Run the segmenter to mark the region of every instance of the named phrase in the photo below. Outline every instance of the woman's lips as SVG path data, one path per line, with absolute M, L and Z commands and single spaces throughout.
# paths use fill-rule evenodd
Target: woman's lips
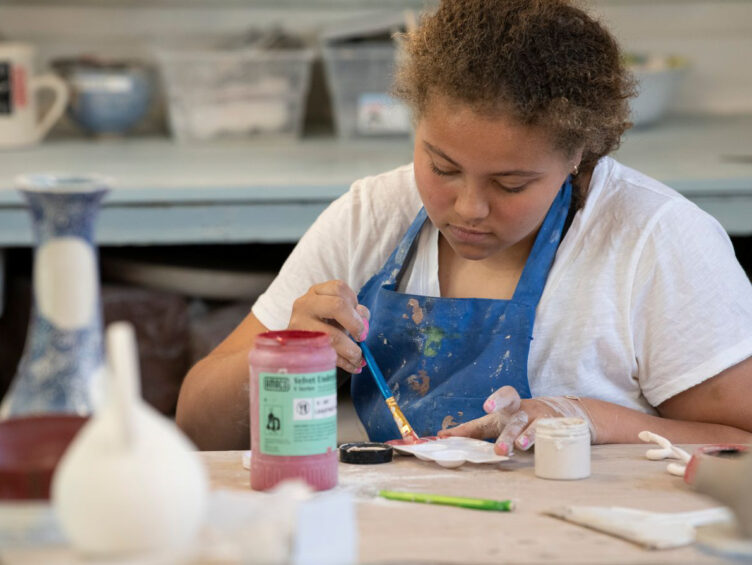
M 474 230 L 450 224 L 448 228 L 453 238 L 462 242 L 471 243 L 479 243 L 483 241 L 492 234 L 489 232 Z

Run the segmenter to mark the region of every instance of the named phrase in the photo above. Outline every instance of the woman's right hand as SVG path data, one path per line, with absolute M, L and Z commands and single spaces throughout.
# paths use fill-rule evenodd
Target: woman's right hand
M 360 373 L 365 363 L 360 349 L 350 336 L 359 341 L 365 340 L 368 332 L 368 320 L 371 314 L 366 307 L 358 304 L 357 295 L 347 284 L 339 280 L 332 280 L 313 286 L 302 296 L 294 301 L 288 329 L 315 331 L 322 331 L 328 334 L 332 345 L 338 355 L 337 366 L 351 373 Z

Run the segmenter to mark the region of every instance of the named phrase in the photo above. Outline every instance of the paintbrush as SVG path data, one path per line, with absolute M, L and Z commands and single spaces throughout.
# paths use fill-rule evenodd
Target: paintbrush
M 391 390 L 388 386 L 368 346 L 363 342 L 359 342 L 363 355 L 373 377 L 384 399 L 403 438 L 412 443 L 420 441 L 420 439 L 398 406 Z

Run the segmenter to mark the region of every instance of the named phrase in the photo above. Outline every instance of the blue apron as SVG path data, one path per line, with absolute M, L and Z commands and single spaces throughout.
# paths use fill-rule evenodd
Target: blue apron
M 568 177 L 554 200 L 542 224 L 511 300 L 429 297 L 396 292 L 427 215 L 422 208 L 401 241 L 382 268 L 361 289 L 357 299 L 371 311 L 370 330 L 366 341 L 399 405 L 419 436 L 435 435 L 437 431 L 485 415 L 482 406 L 489 394 L 505 385 L 514 386 L 523 399 L 531 396 L 527 374 L 527 363 L 536 309 L 557 250 L 570 205 L 572 188 Z M 387 441 L 401 436 L 368 368 L 364 366 L 363 373 L 353 376 L 351 388 L 354 405 L 358 415 L 372 441 Z

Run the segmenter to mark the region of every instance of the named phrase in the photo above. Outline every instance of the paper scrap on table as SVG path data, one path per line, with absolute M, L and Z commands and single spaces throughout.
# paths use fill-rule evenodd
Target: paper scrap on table
M 335 490 L 318 494 L 298 506 L 296 534 L 292 554 L 293 565 L 316 565 L 325 563 L 329 565 L 347 565 L 356 563 L 358 559 L 357 519 L 353 498 L 350 493 Z
M 323 563 L 334 565 L 347 565 L 357 562 L 357 521 L 353 497 L 348 493 L 336 491 L 315 494 L 301 481 L 284 481 L 267 493 L 224 490 L 215 491 L 211 494 L 201 557 L 208 561 L 235 562 L 239 559 L 243 563 L 308 565 Z
M 292 551 L 292 562 L 297 565 L 326 563 L 330 565 L 344 565 L 357 562 L 358 545 L 357 520 L 352 493 L 337 490 L 306 496 L 296 507 L 295 528 Z M 252 451 L 244 451 L 242 455 L 242 466 L 249 470 Z M 331 532 L 337 532 L 336 536 L 330 536 Z
M 652 512 L 620 507 L 576 506 L 568 506 L 547 511 L 545 514 L 587 527 L 599 531 L 642 545 L 650 549 L 666 549 L 684 546 L 695 542 L 695 526 L 733 520 L 733 514 L 726 508 L 721 507 L 691 512 L 669 513 Z

